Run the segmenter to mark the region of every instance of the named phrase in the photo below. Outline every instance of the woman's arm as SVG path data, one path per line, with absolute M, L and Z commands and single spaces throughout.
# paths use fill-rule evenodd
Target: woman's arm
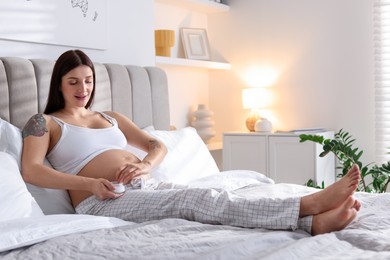
M 117 175 L 117 179 L 119 182 L 128 183 L 132 178 L 147 174 L 156 166 L 161 163 L 167 153 L 167 149 L 163 143 L 142 130 L 137 126 L 128 118 L 120 113 L 114 112 L 105 112 L 116 119 L 118 123 L 119 128 L 124 134 L 129 144 L 147 152 L 147 154 L 143 160 L 139 163 L 134 163 L 125 165 L 119 169 Z
M 23 138 L 22 165 L 22 175 L 24 180 L 29 183 L 46 188 L 74 190 L 83 190 L 91 192 L 101 199 L 110 198 L 114 198 L 117 196 L 111 191 L 115 188 L 108 180 L 102 179 L 96 179 L 74 175 L 63 173 L 43 164 L 46 155 L 49 149 L 54 127 L 58 126 L 48 116 L 41 114 L 36 114 L 30 118 L 22 132 Z

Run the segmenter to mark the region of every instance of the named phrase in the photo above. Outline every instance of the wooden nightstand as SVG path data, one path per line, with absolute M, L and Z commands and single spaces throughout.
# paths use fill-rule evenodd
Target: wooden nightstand
M 335 155 L 329 154 L 325 157 L 318 157 L 322 150 L 322 146 L 311 142 L 300 143 L 299 134 L 287 133 L 271 133 L 247 132 L 245 133 L 233 132 L 223 134 L 223 170 L 253 170 L 261 173 L 271 178 L 277 183 L 286 183 L 305 184 L 310 178 L 320 184 L 323 180 L 326 187 L 335 182 Z M 314 133 L 310 131 L 310 134 L 316 134 L 325 136 L 327 138 L 333 138 L 335 132 L 331 131 Z

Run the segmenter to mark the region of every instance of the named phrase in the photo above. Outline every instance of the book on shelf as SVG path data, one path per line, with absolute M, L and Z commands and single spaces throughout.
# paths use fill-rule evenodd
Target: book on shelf
M 274 133 L 283 133 L 300 134 L 309 134 L 323 132 L 328 131 L 324 128 L 297 128 L 299 129 L 285 130 L 278 130 Z

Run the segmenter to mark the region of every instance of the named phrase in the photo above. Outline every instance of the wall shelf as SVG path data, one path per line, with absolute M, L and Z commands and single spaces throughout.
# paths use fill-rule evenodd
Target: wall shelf
M 156 64 L 167 65 L 179 66 L 194 67 L 209 69 L 212 69 L 229 70 L 232 66 L 228 63 L 212 61 L 197 60 L 193 60 L 181 58 L 174 58 L 168 57 L 156 56 Z
M 227 5 L 208 0 L 155 0 L 155 2 L 164 4 L 168 4 L 174 6 L 191 9 L 191 10 L 206 13 L 212 13 L 225 12 L 229 11 L 230 7 Z

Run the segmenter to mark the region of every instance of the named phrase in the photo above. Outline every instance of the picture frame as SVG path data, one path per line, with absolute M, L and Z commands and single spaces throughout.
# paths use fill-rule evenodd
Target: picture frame
M 181 35 L 185 56 L 187 59 L 202 60 L 210 60 L 210 52 L 208 39 L 206 30 L 199 28 L 181 28 Z

